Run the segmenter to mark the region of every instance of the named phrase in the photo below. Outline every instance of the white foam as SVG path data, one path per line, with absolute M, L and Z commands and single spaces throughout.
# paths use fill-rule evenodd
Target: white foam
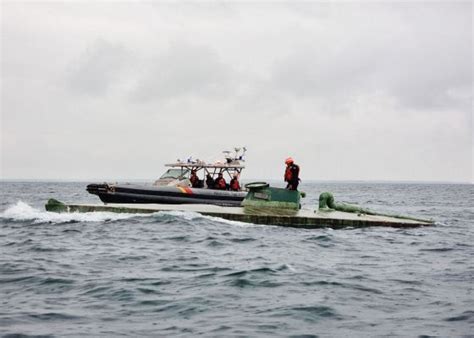
M 292 272 L 297 272 L 297 271 L 292 265 L 288 264 L 283 264 L 280 268 L 279 270 L 282 270 L 287 269 Z
M 252 223 L 243 222 L 239 221 L 229 220 L 223 218 L 211 216 L 203 215 L 201 215 L 201 217 L 209 220 L 221 223 L 226 224 L 243 227 L 260 227 L 265 225 L 261 225 Z
M 34 224 L 43 223 L 56 223 L 54 224 L 73 222 L 99 222 L 120 220 L 138 217 L 160 217 L 168 215 L 190 221 L 201 219 L 206 219 L 211 221 L 235 226 L 248 227 L 262 226 L 254 224 L 229 220 L 217 217 L 203 215 L 196 212 L 188 211 L 161 211 L 151 214 L 132 214 L 124 213 L 102 212 L 92 212 L 82 213 L 78 212 L 68 213 L 59 213 L 44 211 L 34 208 L 22 201 L 18 201 L 16 204 L 8 208 L 0 214 L 0 219 L 11 219 L 17 221 L 30 221 Z
M 33 224 L 44 223 L 64 223 L 76 221 L 79 222 L 98 222 L 119 220 L 146 215 L 140 214 L 129 214 L 106 212 L 97 212 L 81 213 L 77 212 L 71 213 L 58 213 L 38 210 L 19 200 L 16 204 L 6 209 L 4 212 L 0 213 L 0 218 L 5 219 L 10 219 L 18 221 L 32 221 Z
M 160 211 L 155 213 L 152 215 L 158 216 L 158 217 L 167 215 L 179 218 L 182 218 L 189 221 L 201 218 L 205 217 L 204 216 L 196 212 L 188 211 Z
M 216 222 L 232 225 L 242 226 L 246 227 L 251 226 L 261 226 L 255 224 L 223 219 L 223 218 L 205 215 L 196 212 L 188 211 L 161 211 L 154 214 L 157 215 L 168 215 L 181 218 L 190 221 L 198 219 L 204 219 Z

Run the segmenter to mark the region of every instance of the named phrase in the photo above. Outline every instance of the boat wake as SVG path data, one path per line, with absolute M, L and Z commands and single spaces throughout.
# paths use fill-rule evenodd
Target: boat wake
M 252 223 L 242 222 L 238 221 L 228 220 L 222 218 L 210 216 L 207 216 L 201 215 L 203 218 L 211 221 L 230 225 L 244 227 L 268 227 L 269 225 L 256 224 Z
M 39 210 L 22 201 L 18 201 L 16 204 L 9 207 L 4 211 L 0 213 L 0 219 L 9 220 L 17 222 L 22 222 L 27 221 L 33 224 L 41 224 L 45 223 L 56 224 L 82 222 L 110 222 L 140 217 L 144 217 L 153 218 L 158 221 L 167 220 L 167 221 L 174 220 L 178 221 L 183 220 L 191 223 L 200 220 L 206 220 L 218 223 L 222 223 L 230 225 L 243 226 L 256 226 L 252 224 L 235 221 L 226 220 L 221 218 L 203 215 L 196 212 L 184 211 L 162 211 L 151 214 L 125 213 L 101 212 L 92 212 L 82 213 L 78 212 L 70 213 L 59 213 Z
M 192 221 L 205 220 L 217 223 L 247 227 L 252 226 L 262 226 L 254 224 L 236 221 L 228 220 L 222 218 L 204 215 L 196 212 L 188 211 L 160 211 L 152 215 L 157 218 L 166 217 L 176 218 L 178 220 L 183 219 L 187 221 Z
M 137 217 L 149 216 L 150 215 L 136 214 L 124 214 L 108 212 L 71 213 L 57 213 L 39 210 L 22 201 L 18 201 L 15 205 L 9 207 L 4 212 L 0 213 L 0 219 L 6 219 L 16 221 L 30 221 L 34 224 L 49 223 L 58 224 L 76 222 L 107 222 L 132 218 Z
M 186 211 L 158 211 L 160 212 L 152 213 L 153 217 L 158 218 L 170 218 L 183 219 L 187 221 L 191 221 L 199 219 L 202 219 L 204 216 L 196 212 Z

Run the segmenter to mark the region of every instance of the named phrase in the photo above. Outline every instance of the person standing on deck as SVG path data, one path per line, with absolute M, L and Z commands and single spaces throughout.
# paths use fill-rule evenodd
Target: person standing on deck
M 287 184 L 286 189 L 291 190 L 297 190 L 297 188 L 299 184 L 300 178 L 299 180 L 299 175 L 300 169 L 298 165 L 296 165 L 291 157 L 290 157 L 286 159 L 285 164 L 287 165 L 284 176 L 284 181 L 288 183 Z

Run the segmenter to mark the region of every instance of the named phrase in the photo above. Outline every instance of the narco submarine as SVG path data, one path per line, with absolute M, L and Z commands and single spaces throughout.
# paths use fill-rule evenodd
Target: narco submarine
M 170 211 L 189 211 L 230 220 L 258 224 L 314 229 L 328 227 L 334 228 L 379 226 L 400 227 L 416 227 L 433 225 L 434 221 L 407 216 L 378 213 L 371 210 L 352 205 L 335 202 L 333 195 L 328 192 L 320 193 L 318 209 L 313 210 L 301 207 L 300 199 L 305 196 L 301 191 L 272 187 L 266 182 L 257 182 L 246 184 L 245 188 L 237 191 L 227 190 L 228 185 L 222 185 L 223 189 L 213 189 L 210 183 L 206 188 L 203 181 L 194 180 L 194 188 L 191 183 L 191 176 L 199 172 L 215 180 L 221 178 L 226 174 L 230 178 L 238 178 L 243 168 L 245 149 L 236 148 L 233 156 L 226 152 L 226 160 L 221 163 L 207 164 L 201 161 L 181 161 L 166 165 L 171 168 L 152 186 L 125 184 L 88 184 L 87 189 L 90 193 L 98 195 L 105 204 L 84 204 L 64 203 L 51 198 L 45 206 L 46 210 L 52 212 L 109 212 L 143 214 Z

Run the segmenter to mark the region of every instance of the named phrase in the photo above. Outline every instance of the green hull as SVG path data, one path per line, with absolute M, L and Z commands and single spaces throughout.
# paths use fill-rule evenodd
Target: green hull
M 246 186 L 249 190 L 241 205 L 244 207 L 271 208 L 297 210 L 301 208 L 300 199 L 301 199 L 301 195 L 299 191 L 293 191 L 285 189 L 271 187 L 265 182 L 248 183 Z
M 211 205 L 176 205 L 154 204 L 110 204 L 104 205 L 82 204 L 64 204 L 56 200 L 49 200 L 46 206 L 46 210 L 54 212 L 107 212 L 144 214 L 165 211 L 185 211 L 196 212 L 206 216 L 210 216 L 235 221 L 257 224 L 272 225 L 312 229 L 329 227 L 334 229 L 349 227 L 387 226 L 392 227 L 416 227 L 433 225 L 433 222 L 407 219 L 402 219 L 385 216 L 357 214 L 338 211 L 321 211 L 301 210 L 260 207 L 223 207 Z
M 123 213 L 153 213 L 163 211 L 188 211 L 195 212 L 208 216 L 217 217 L 229 220 L 249 223 L 271 225 L 306 228 L 318 228 L 329 227 L 334 228 L 380 226 L 403 227 L 411 227 L 433 225 L 432 221 L 422 220 L 408 217 L 377 214 L 368 210 L 355 206 L 335 203 L 331 193 L 321 193 L 318 211 L 301 210 L 300 198 L 302 194 L 298 191 L 294 191 L 278 188 L 273 188 L 264 182 L 254 182 L 246 185 L 249 191 L 243 202 L 241 207 L 223 207 L 215 205 L 191 204 L 172 205 L 168 204 L 109 204 L 103 205 L 73 204 L 67 205 L 51 198 L 46 205 L 46 210 L 54 212 L 98 212 L 96 211 Z

